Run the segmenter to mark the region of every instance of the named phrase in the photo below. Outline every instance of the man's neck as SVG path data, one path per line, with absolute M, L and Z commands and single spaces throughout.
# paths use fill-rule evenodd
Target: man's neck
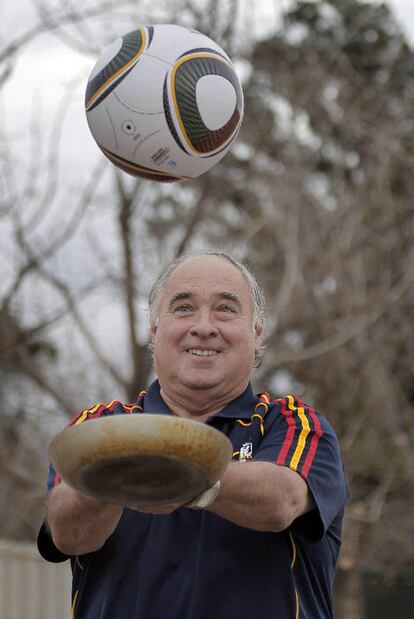
M 170 390 L 167 392 L 162 386 L 160 392 L 164 401 L 172 412 L 178 416 L 204 422 L 222 410 L 232 401 L 242 394 L 247 386 L 246 384 L 242 389 L 215 397 L 211 392 L 202 390 L 198 391 L 192 390 L 187 394 L 174 392 Z

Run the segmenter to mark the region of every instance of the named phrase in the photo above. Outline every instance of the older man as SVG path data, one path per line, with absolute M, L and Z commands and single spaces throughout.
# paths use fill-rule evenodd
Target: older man
M 337 440 L 326 418 L 292 396 L 271 400 L 268 394 L 254 395 L 248 381 L 261 348 L 264 325 L 264 300 L 251 271 L 224 253 L 208 252 L 178 260 L 168 266 L 156 281 L 150 294 L 151 342 L 158 379 L 139 398 L 137 403 L 145 412 L 180 416 L 206 423 L 225 433 L 233 444 L 234 456 L 220 483 L 187 505 L 149 506 L 138 510 L 100 503 L 79 494 L 57 478 L 52 468 L 50 473 L 47 523 L 41 527 L 38 543 L 41 554 L 50 561 L 72 559 L 73 574 L 73 615 L 78 619 L 248 619 L 332 618 L 332 586 L 339 549 L 342 520 L 347 491 Z M 93 415 L 122 414 L 126 406 L 117 403 L 80 412 L 84 420 Z

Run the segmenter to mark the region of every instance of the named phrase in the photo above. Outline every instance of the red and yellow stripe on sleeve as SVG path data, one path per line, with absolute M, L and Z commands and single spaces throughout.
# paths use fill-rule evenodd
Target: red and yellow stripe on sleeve
M 289 395 L 276 401 L 281 404 L 281 412 L 285 419 L 286 423 L 286 432 L 283 444 L 279 453 L 276 463 L 279 465 L 287 466 L 293 470 L 297 471 L 305 480 L 310 470 L 316 454 L 319 441 L 323 434 L 320 422 L 314 410 L 293 396 Z
M 106 404 L 100 403 L 91 408 L 83 410 L 76 414 L 73 419 L 69 423 L 67 427 L 79 424 L 89 419 L 93 419 L 114 414 L 126 414 L 142 412 L 143 408 L 137 404 L 125 404 L 117 400 L 114 400 Z

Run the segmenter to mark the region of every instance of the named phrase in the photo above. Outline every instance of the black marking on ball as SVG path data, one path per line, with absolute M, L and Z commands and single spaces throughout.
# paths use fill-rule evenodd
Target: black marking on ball
M 175 73 L 175 89 L 178 112 L 188 140 L 193 148 L 200 154 L 208 155 L 223 146 L 228 144 L 233 133 L 234 140 L 241 117 L 243 96 L 240 84 L 237 76 L 230 65 L 218 58 L 204 57 L 195 57 L 181 63 Z M 203 121 L 197 106 L 196 93 L 196 86 L 199 79 L 208 75 L 218 75 L 228 80 L 236 91 L 236 106 L 230 118 L 223 126 L 216 130 L 210 130 Z
M 210 48 L 193 48 L 195 49 L 188 50 L 179 56 L 177 59 L 178 60 L 186 56 L 197 53 L 207 53 L 214 54 L 222 58 L 228 62 L 228 58 L 223 54 L 214 49 Z
M 113 89 L 117 85 L 126 77 L 134 65 L 125 70 L 125 72 L 116 77 L 113 77 L 124 68 L 137 54 L 142 47 L 143 41 L 141 30 L 135 30 L 123 36 L 121 48 L 115 56 L 103 68 L 95 77 L 88 82 L 85 95 L 85 105 L 88 111 L 97 105 L 97 101 L 102 101 Z M 109 87 L 98 97 L 98 100 L 88 107 L 88 103 L 107 82 Z M 110 85 L 111 79 L 116 83 Z
M 148 40 L 147 49 L 149 48 L 153 39 L 154 33 L 154 27 L 152 26 L 147 26 L 148 36 Z
M 88 113 L 101 103 L 118 85 L 132 70 L 135 67 L 136 63 L 135 63 L 117 79 L 113 81 L 109 87 L 95 100 L 93 104 L 86 108 Z
M 171 111 L 168 99 L 167 78 L 168 76 L 165 77 L 163 88 L 163 105 L 165 117 L 171 134 L 179 147 L 187 154 L 187 153 L 183 145 L 175 128 L 171 113 Z
M 160 182 L 169 183 L 184 180 L 187 178 L 183 176 L 176 176 L 166 173 L 157 171 L 134 163 L 113 153 L 99 144 L 98 145 L 99 147 L 108 159 L 116 166 L 130 175 L 143 178 L 149 180 L 154 180 Z

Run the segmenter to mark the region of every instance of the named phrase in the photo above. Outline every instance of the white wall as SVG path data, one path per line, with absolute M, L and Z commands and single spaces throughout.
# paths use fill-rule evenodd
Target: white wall
M 0 619 L 71 619 L 71 605 L 70 596 L 71 582 L 70 565 L 68 561 L 60 564 L 50 564 L 43 560 L 38 553 L 36 546 L 32 544 L 0 539 Z

